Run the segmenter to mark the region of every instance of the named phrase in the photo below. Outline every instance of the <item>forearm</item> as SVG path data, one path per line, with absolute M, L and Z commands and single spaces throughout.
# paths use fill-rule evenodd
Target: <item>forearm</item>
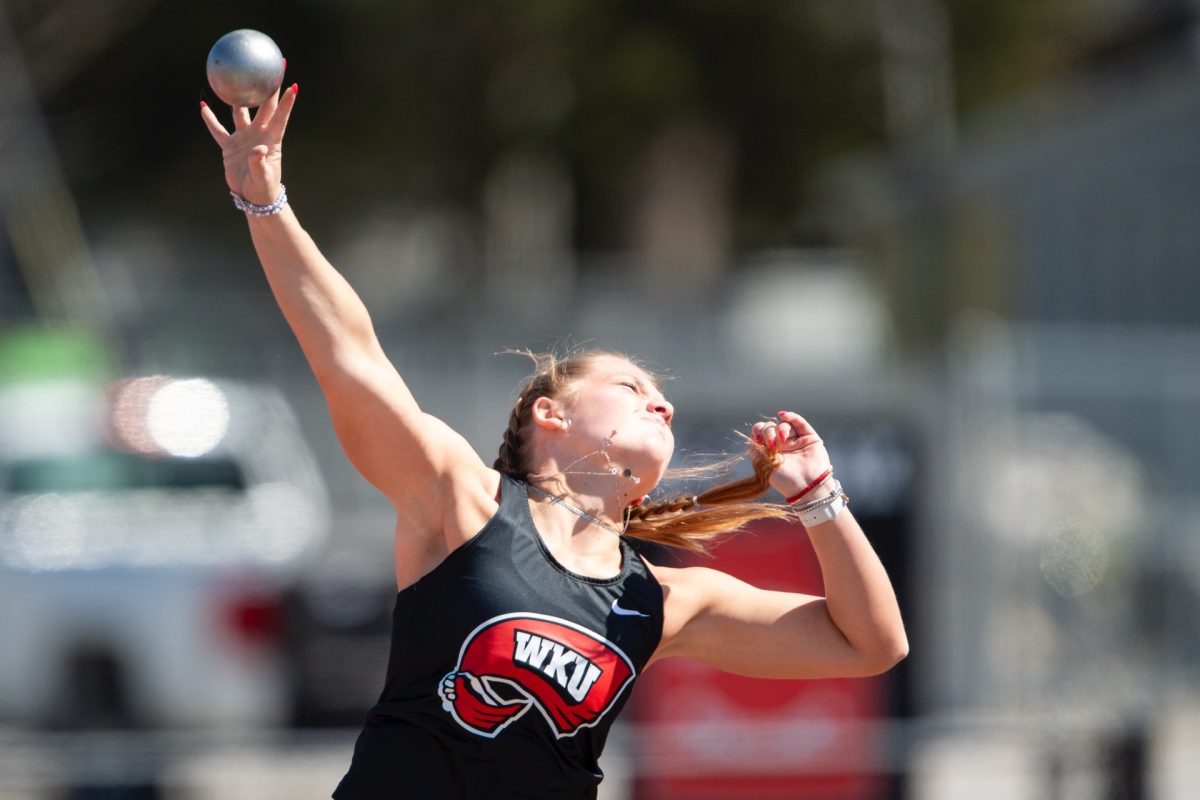
M 834 519 L 809 528 L 809 536 L 821 567 L 829 616 L 854 649 L 872 662 L 877 662 L 885 669 L 904 657 L 908 651 L 907 639 L 893 587 L 880 560 L 850 511 L 846 508 Z
M 221 149 L 227 186 L 239 201 L 249 204 L 247 219 L 252 239 L 273 294 L 319 381 L 328 389 L 323 378 L 342 374 L 363 355 L 381 355 L 367 310 L 356 293 L 320 252 L 309 235 L 303 230 L 282 193 L 282 139 L 299 90 L 295 83 L 286 90 L 272 95 L 252 114 L 249 108 L 233 107 L 233 133 L 224 126 L 206 103 L 200 103 L 201 119 Z M 276 212 L 274 200 L 284 203 Z
M 279 214 L 261 217 L 247 215 L 252 240 L 274 296 L 311 366 L 318 377 L 335 368 L 347 357 L 375 346 L 376 339 L 367 309 L 352 287 L 321 253 L 313 240 L 301 226 L 290 207 L 286 206 Z

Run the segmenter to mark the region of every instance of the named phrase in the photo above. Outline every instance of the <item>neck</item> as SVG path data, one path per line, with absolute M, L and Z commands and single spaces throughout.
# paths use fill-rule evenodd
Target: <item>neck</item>
M 532 493 L 578 517 L 585 522 L 618 536 L 622 536 L 624 526 L 616 527 L 610 522 L 575 505 L 563 496 L 554 494 L 541 488 L 535 483 L 529 483 L 528 487 Z
M 550 502 L 550 498 L 578 517 L 601 528 L 618 531 L 624 531 L 624 511 L 633 499 L 641 496 L 639 481 L 628 468 L 612 463 L 606 447 L 565 463 L 552 456 L 543 460 L 539 468 L 528 475 L 528 483 L 536 489 L 535 493 Z
M 530 512 L 538 535 L 556 560 L 572 572 L 596 578 L 609 578 L 619 573 L 623 562 L 623 552 L 620 542 L 622 527 L 615 524 L 613 520 L 593 514 L 578 506 L 570 495 L 550 492 L 531 479 L 528 485 L 531 502 Z M 542 484 L 551 488 L 557 481 L 543 479 Z
M 528 476 L 528 483 L 535 488 L 534 495 L 549 502 L 547 496 L 563 501 L 617 531 L 622 531 L 624 527 L 624 510 L 635 495 L 629 489 L 631 481 L 622 475 L 605 473 L 597 475 L 563 474 L 549 471 L 533 473 Z
M 534 462 L 538 466 L 528 474 L 527 480 L 541 498 L 578 517 L 590 525 L 603 530 L 623 532 L 625 528 L 624 512 L 630 503 L 645 492 L 640 480 L 626 464 L 616 462 L 610 449 L 617 434 L 615 429 L 596 449 L 581 453 L 570 448 L 545 448 Z

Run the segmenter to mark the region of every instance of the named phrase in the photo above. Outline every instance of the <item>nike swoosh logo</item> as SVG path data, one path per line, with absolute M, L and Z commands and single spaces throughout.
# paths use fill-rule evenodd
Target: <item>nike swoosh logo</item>
M 650 614 L 635 610 L 623 608 L 619 604 L 619 600 L 614 599 L 611 609 L 613 613 L 623 616 L 636 616 L 649 618 Z

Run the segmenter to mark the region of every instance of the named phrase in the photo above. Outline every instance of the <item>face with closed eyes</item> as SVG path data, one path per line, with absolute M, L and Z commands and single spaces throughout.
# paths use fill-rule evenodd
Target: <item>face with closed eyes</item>
M 559 413 L 570 422 L 570 428 L 560 440 L 560 445 L 580 457 L 605 447 L 612 464 L 622 470 L 628 468 L 639 480 L 635 494 L 644 495 L 659 482 L 675 449 L 671 426 L 675 408 L 664 397 L 655 379 L 644 370 L 625 358 L 604 353 L 592 359 L 585 373 L 570 384 L 569 391 L 559 401 Z M 603 467 L 603 457 L 598 457 L 594 463 L 579 469 Z

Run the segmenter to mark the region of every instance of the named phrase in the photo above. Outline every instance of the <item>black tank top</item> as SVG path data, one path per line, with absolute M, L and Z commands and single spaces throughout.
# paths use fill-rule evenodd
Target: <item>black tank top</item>
M 631 686 L 661 640 L 663 591 L 643 561 L 623 539 L 621 572 L 611 579 L 595 579 L 569 572 L 552 557 L 532 523 L 525 484 L 502 475 L 499 510 L 477 535 L 447 556 L 435 569 L 397 595 L 385 687 L 357 740 L 350 769 L 333 794 L 339 800 L 379 800 L 397 798 L 593 798 L 602 776 L 597 761 L 614 718 L 628 698 Z

